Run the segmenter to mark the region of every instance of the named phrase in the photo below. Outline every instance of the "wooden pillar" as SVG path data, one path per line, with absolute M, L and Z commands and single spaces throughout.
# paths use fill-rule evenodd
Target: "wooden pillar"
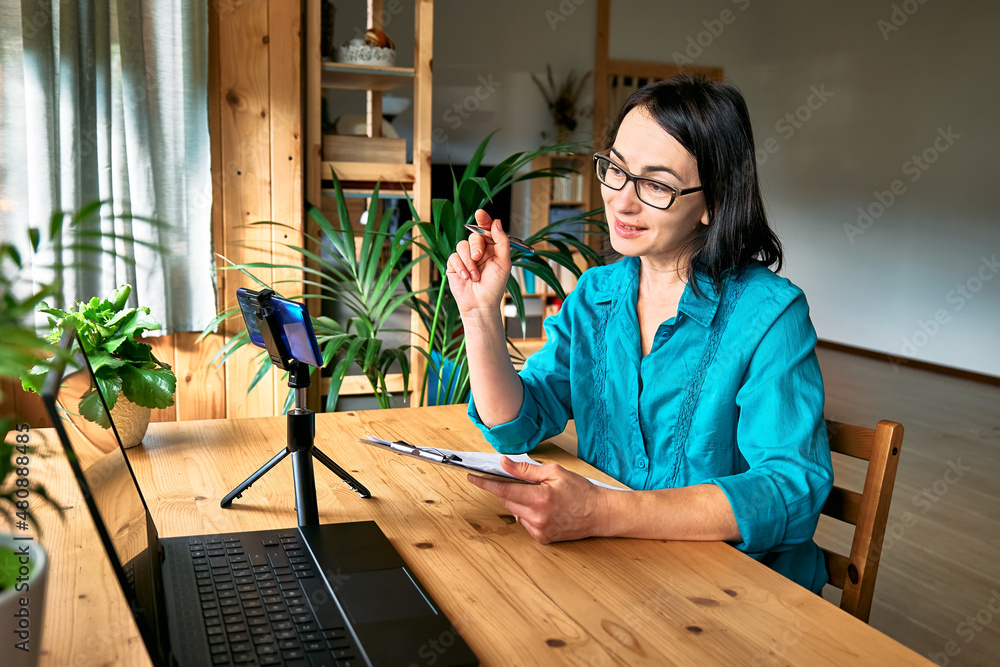
M 432 0 L 417 0 L 415 11 L 415 51 L 414 124 L 413 161 L 415 174 L 414 193 L 420 220 L 431 221 L 432 88 L 433 4 Z M 409 401 L 411 406 L 421 405 L 424 387 L 418 386 L 423 377 L 426 361 L 424 356 L 414 348 L 411 352 L 410 387 L 413 391 Z M 412 284 L 417 291 L 430 286 L 432 262 L 424 261 L 414 267 Z M 415 309 L 411 316 L 411 344 L 425 348 L 428 333 Z M 420 233 L 414 228 L 414 241 L 421 241 Z M 427 296 L 425 292 L 419 298 L 426 300 Z

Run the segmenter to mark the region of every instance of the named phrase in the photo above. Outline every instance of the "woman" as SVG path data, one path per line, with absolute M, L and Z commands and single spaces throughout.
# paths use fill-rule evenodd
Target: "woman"
M 745 102 L 734 86 L 679 76 L 641 88 L 628 99 L 612 128 L 606 150 L 594 155 L 613 247 L 622 260 L 586 271 L 558 314 L 546 320 L 547 343 L 516 374 L 508 356 L 499 307 L 511 266 L 509 243 L 499 223 L 480 210 L 476 222 L 491 229 L 491 241 L 477 234 L 460 243 L 448 263 L 448 281 L 463 316 L 473 397 L 468 413 L 494 447 L 502 453 L 522 453 L 563 430 L 568 419 L 576 418 L 579 457 L 631 487 L 634 493 L 603 489 L 556 465 L 536 467 L 503 460 L 509 473 L 541 483 L 535 487 L 469 477 L 474 484 L 495 494 L 541 544 L 599 535 L 678 540 L 724 540 L 816 593 L 828 581 L 823 556 L 812 540 L 820 510 L 831 488 L 832 471 L 823 415 L 824 391 L 814 348 L 816 338 L 802 291 L 767 268 L 782 265 L 782 250 L 767 222 L 758 185 L 751 126 Z

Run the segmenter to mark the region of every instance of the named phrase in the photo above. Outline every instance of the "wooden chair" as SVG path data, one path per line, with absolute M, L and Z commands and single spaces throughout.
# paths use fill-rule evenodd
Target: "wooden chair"
M 831 451 L 869 461 L 862 494 L 834 485 L 821 513 L 856 526 L 849 558 L 824 548 L 830 584 L 843 590 L 840 608 L 867 623 L 869 619 L 878 567 L 903 436 L 903 425 L 890 421 L 880 421 L 874 430 L 827 420 L 827 426 Z

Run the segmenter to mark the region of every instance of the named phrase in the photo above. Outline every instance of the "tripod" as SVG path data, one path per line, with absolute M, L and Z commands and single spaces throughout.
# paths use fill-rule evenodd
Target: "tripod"
M 285 350 L 275 312 L 268 302 L 273 293 L 269 290 L 263 290 L 259 295 L 255 293 L 251 299 L 255 319 L 273 363 L 289 371 L 289 387 L 295 390 L 295 408 L 287 413 L 287 446 L 221 500 L 221 508 L 230 508 L 233 500 L 240 497 L 255 482 L 291 453 L 292 460 L 295 502 L 299 526 L 318 525 L 319 521 L 313 465 L 313 456 L 338 476 L 363 498 L 371 498 L 370 492 L 351 475 L 320 450 L 314 447 L 315 423 L 315 413 L 306 407 L 306 390 L 310 385 L 309 366 L 290 357 Z

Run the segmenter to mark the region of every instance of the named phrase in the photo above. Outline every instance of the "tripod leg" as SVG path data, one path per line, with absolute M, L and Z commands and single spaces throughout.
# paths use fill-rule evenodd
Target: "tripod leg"
M 370 498 L 371 494 L 366 487 L 365 487 L 330 458 L 317 448 L 313 447 L 312 452 L 315 457 L 329 469 L 336 474 L 356 492 L 363 498 Z
M 287 448 L 280 452 L 232 491 L 224 497 L 221 503 L 221 508 L 229 508 L 235 498 L 240 497 L 249 487 L 278 463 L 289 453 Z

